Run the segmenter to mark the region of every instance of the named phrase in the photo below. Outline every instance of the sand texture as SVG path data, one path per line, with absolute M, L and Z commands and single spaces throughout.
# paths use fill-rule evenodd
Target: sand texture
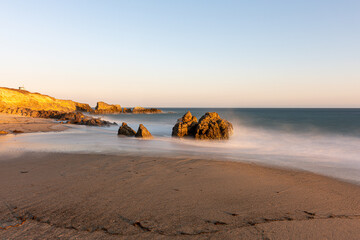
M 187 158 L 159 158 L 139 156 L 119 156 L 84 154 L 38 153 L 29 153 L 18 156 L 0 156 L 0 239 L 360 239 L 360 190 L 359 186 L 316 175 L 309 173 L 268 168 L 250 164 Z
M 57 131 L 61 131 L 66 129 L 68 128 L 64 125 L 57 123 L 53 120 L 49 119 L 37 118 L 18 116 L 19 115 L 4 114 L 0 113 L 0 131 L 6 131 L 10 133 L 17 132 L 29 133 L 30 132 L 42 132 Z

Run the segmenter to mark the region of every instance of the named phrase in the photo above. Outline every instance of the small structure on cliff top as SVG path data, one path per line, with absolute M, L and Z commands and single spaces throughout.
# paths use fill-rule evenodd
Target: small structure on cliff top
M 25 87 L 24 86 L 20 86 L 19 89 L 20 90 L 25 90 Z

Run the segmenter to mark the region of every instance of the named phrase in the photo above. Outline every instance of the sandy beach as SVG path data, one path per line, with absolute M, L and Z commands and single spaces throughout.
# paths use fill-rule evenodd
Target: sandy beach
M 0 195 L 2 200 L 0 207 L 0 239 L 7 239 L 181 239 L 357 239 L 360 234 L 360 190 L 358 186 L 309 173 L 268 168 L 251 164 L 188 158 L 160 158 L 141 156 L 121 156 L 86 154 L 28 153 L 23 155 L 13 156 L 2 156 L 0 162 Z
M 0 131 L 5 131 L 10 133 L 17 132 L 27 133 L 34 132 L 41 132 L 58 131 L 62 131 L 68 128 L 64 125 L 60 124 L 51 119 L 36 118 L 30 117 L 0 113 Z

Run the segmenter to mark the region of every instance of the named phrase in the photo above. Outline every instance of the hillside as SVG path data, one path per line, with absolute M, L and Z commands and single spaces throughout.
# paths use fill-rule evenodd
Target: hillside
M 93 111 L 89 105 L 72 101 L 73 100 L 62 100 L 38 93 L 32 93 L 28 91 L 8 88 L 0 87 L 0 109 L 11 108 L 27 108 L 33 110 L 44 110 L 48 111 L 50 110 L 54 111 L 67 112 L 71 112 L 77 110 L 91 112 Z

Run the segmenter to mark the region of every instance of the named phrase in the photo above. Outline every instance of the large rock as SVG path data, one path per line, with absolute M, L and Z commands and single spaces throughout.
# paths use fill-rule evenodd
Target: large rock
M 97 102 L 97 106 L 95 108 L 95 113 L 100 114 L 110 114 L 121 113 L 122 111 L 122 110 L 121 106 L 116 104 L 117 105 L 108 104 L 104 102 Z
M 196 139 L 200 139 L 205 140 L 205 139 L 212 140 L 218 140 L 229 139 L 229 138 L 233 131 L 233 127 L 231 123 L 226 120 L 220 118 L 220 116 L 215 112 L 209 112 L 200 118 L 199 122 L 197 122 L 197 119 L 188 111 L 183 117 L 179 119 L 173 128 L 172 133 L 172 137 L 184 137 L 188 136 Z
M 135 137 L 140 138 L 144 138 L 149 139 L 153 138 L 153 137 L 149 131 L 145 128 L 143 124 L 140 124 L 137 132 L 135 136 Z
M 182 118 L 178 119 L 177 123 L 175 125 L 172 130 L 172 136 L 175 137 L 184 137 L 189 136 L 194 137 L 197 124 L 197 119 L 194 115 L 193 117 L 190 111 L 188 111 Z
M 201 117 L 195 131 L 195 139 L 201 139 L 218 140 L 229 139 L 230 136 L 233 132 L 233 127 L 231 123 L 226 120 L 220 118 L 220 116 L 215 112 L 208 112 L 203 116 Z
M 123 122 L 118 131 L 118 135 L 133 136 L 137 135 L 136 134 L 136 132 L 124 122 Z

